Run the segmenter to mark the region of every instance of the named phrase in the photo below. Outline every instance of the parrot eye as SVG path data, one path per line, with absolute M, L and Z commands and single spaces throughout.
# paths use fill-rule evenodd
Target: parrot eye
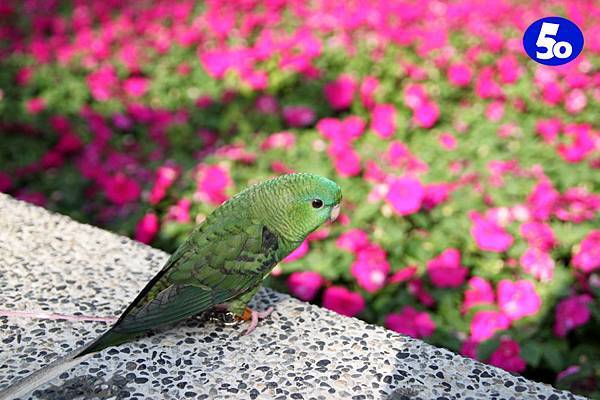
M 323 205 L 323 201 L 319 199 L 314 199 L 312 202 L 312 207 L 316 209 L 318 209 L 322 207 Z

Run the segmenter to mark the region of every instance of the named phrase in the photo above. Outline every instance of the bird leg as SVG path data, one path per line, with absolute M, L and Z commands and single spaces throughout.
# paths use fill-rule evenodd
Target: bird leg
M 273 307 L 269 307 L 267 310 L 259 312 L 248 307 L 246 307 L 243 314 L 240 318 L 244 321 L 248 322 L 249 320 L 249 325 L 243 335 L 247 335 L 253 332 L 257 326 L 259 320 L 268 317 L 273 311 Z

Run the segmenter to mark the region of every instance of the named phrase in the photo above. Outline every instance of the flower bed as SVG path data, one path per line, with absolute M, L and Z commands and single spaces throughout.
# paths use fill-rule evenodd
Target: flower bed
M 584 1 L 523 5 L 463 0 L 449 4 L 440 2 L 376 1 L 351 5 L 344 1 L 302 2 L 291 1 L 239 2 L 210 1 L 200 7 L 192 1 L 86 2 L 13 1 L 0 6 L 3 21 L 0 76 L 1 100 L 0 191 L 172 251 L 213 208 L 248 184 L 289 171 L 315 172 L 338 180 L 344 191 L 343 213 L 337 223 L 315 232 L 275 270 L 270 285 L 348 316 L 356 316 L 529 377 L 591 395 L 599 395 L 600 346 L 594 334 L 600 327 L 600 205 L 599 62 L 600 40 L 599 9 Z M 520 36 L 529 23 L 544 15 L 564 15 L 578 24 L 586 37 L 585 50 L 575 61 L 561 67 L 542 67 L 524 56 Z

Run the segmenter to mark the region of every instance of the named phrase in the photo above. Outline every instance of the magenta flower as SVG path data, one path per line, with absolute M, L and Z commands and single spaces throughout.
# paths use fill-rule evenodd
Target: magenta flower
M 262 95 L 257 98 L 255 102 L 255 106 L 258 112 L 263 113 L 261 114 L 271 115 L 275 114 L 278 110 L 279 106 L 277 98 L 273 96 L 267 95 Z
M 154 213 L 146 213 L 138 223 L 136 227 L 135 240 L 148 244 L 153 240 L 154 236 L 158 233 L 160 224 L 158 216 Z
M 362 296 L 358 293 L 350 291 L 346 288 L 341 286 L 331 286 L 324 291 L 322 304 L 324 307 L 346 316 L 352 317 L 360 313 L 365 307 L 365 301 Z
M 385 326 L 389 329 L 402 334 L 417 338 L 426 337 L 432 335 L 436 328 L 436 325 L 427 312 L 421 312 L 410 306 L 404 306 L 400 312 L 388 314 L 385 319 Z
M 477 352 L 479 344 L 479 342 L 477 342 L 471 339 L 466 339 L 468 340 L 463 341 L 462 346 L 461 344 L 460 354 L 466 357 L 473 358 L 471 359 L 477 360 Z
M 425 285 L 423 280 L 419 278 L 414 278 L 408 282 L 407 288 L 410 294 L 416 297 L 417 300 L 423 305 L 427 307 L 431 307 L 435 305 L 436 301 L 426 289 Z
M 439 108 L 437 104 L 431 101 L 424 101 L 421 105 L 414 109 L 413 120 L 416 125 L 420 127 L 428 129 L 434 126 L 438 120 L 440 115 Z
M 390 270 L 390 266 L 387 260 L 385 251 L 379 245 L 371 244 L 360 249 L 357 253 L 356 258 L 351 267 L 351 272 L 360 286 L 368 292 L 373 293 L 385 286 L 386 281 Z
M 369 239 L 367 233 L 362 230 L 357 228 L 353 228 L 341 234 L 336 241 L 336 246 L 341 249 L 349 252 L 355 254 L 361 249 L 365 247 L 369 244 Z
M 436 183 L 432 184 L 429 184 L 424 187 L 424 194 L 422 204 L 424 209 L 430 210 L 447 200 L 449 196 L 451 190 L 448 184 L 444 183 Z
M 544 101 L 551 105 L 556 105 L 560 103 L 563 99 L 564 95 L 564 91 L 558 83 L 554 82 L 550 82 L 542 86 L 542 96 Z
M 510 84 L 516 82 L 519 78 L 521 74 L 522 69 L 515 55 L 511 54 L 510 55 L 506 55 L 498 59 L 497 64 L 498 71 L 500 76 L 500 81 L 505 84 Z
M 343 110 L 349 108 L 352 103 L 357 84 L 354 78 L 350 75 L 342 74 L 335 80 L 325 85 L 324 90 L 324 96 L 334 110 Z
M 342 145 L 351 143 L 363 134 L 365 126 L 365 122 L 362 118 L 352 115 L 340 120 L 333 118 L 325 118 L 320 120 L 317 124 L 317 130 L 326 138 L 332 141 L 336 145 Z
M 227 170 L 217 165 L 211 165 L 209 166 L 200 166 L 196 179 L 197 183 L 197 188 L 196 195 L 200 201 L 205 201 L 218 206 L 228 198 L 226 191 L 232 185 L 232 181 Z
M 308 241 L 306 238 L 300 245 L 299 247 L 298 247 L 282 260 L 282 262 L 289 263 L 287 262 L 292 262 L 302 258 L 303 257 L 307 254 L 309 250 L 309 246 Z
M 447 74 L 448 79 L 453 86 L 462 87 L 467 86 L 470 82 L 472 78 L 472 71 L 470 67 L 466 64 L 452 64 L 448 69 Z
M 342 177 L 350 177 L 358 175 L 361 170 L 361 162 L 359 154 L 348 144 L 341 142 L 334 142 L 329 146 L 328 151 L 329 156 L 333 158 L 334 166 L 338 174 Z
M 104 190 L 107 198 L 114 203 L 118 205 L 134 202 L 139 198 L 141 191 L 139 184 L 134 180 L 119 172 L 115 175 L 108 178 L 104 185 Z
M 288 126 L 293 127 L 305 127 L 311 125 L 315 121 L 316 117 L 316 113 L 311 107 L 307 106 L 295 105 L 297 106 L 286 106 L 283 108 L 282 115 L 285 122 Z
M 452 151 L 456 149 L 457 147 L 457 141 L 455 137 L 451 134 L 449 133 L 443 133 L 439 136 L 438 141 L 439 143 L 442 148 L 448 151 Z
M 562 124 L 560 120 L 556 118 L 550 119 L 540 119 L 536 124 L 536 132 L 543 138 L 544 142 L 550 144 L 554 144 L 562 128 Z
M 553 188 L 551 181 L 543 180 L 536 185 L 527 199 L 527 204 L 530 210 L 531 215 L 536 219 L 543 221 L 548 220 L 554 209 L 556 203 L 559 197 L 559 193 Z
M 486 251 L 497 252 L 499 253 L 508 250 L 511 246 L 513 242 L 513 237 L 500 226 L 496 223 L 486 218 L 481 216 L 477 213 L 473 212 L 470 216 L 472 223 L 471 234 L 479 248 Z
M 498 331 L 508 329 L 510 325 L 510 319 L 501 312 L 488 310 L 490 311 L 477 311 L 472 318 L 470 327 L 471 339 L 478 343 L 491 338 Z
M 376 77 L 370 76 L 365 77 L 360 86 L 360 97 L 363 104 L 367 109 L 371 109 L 375 105 L 375 101 L 374 96 L 376 91 L 379 86 L 379 82 Z
M 567 111 L 571 114 L 577 114 L 584 110 L 587 105 L 587 97 L 584 91 L 580 89 L 575 89 L 568 94 L 565 99 L 565 107 Z
M 427 269 L 431 282 L 436 286 L 442 288 L 452 288 L 460 286 L 464 282 L 469 271 L 466 267 L 460 265 L 461 259 L 461 254 L 456 248 L 450 248 L 443 251 L 441 254 L 427 262 Z
M 39 113 L 45 109 L 46 107 L 46 102 L 43 98 L 38 97 L 34 98 L 28 99 L 25 105 L 26 111 L 30 114 L 34 115 Z
M 485 99 L 499 98 L 503 95 L 501 87 L 493 80 L 494 70 L 490 67 L 485 67 L 481 69 L 481 70 L 476 80 L 475 89 L 476 93 L 480 98 Z
M 25 190 L 17 193 L 15 197 L 20 200 L 42 207 L 46 206 L 47 200 L 46 196 L 43 193 L 35 191 L 29 191 Z
M 396 111 L 394 106 L 390 104 L 376 104 L 372 111 L 372 116 L 371 129 L 379 136 L 384 139 L 389 138 L 394 135 L 396 128 Z
M 117 90 L 119 82 L 116 70 L 113 66 L 104 66 L 89 74 L 87 78 L 87 84 L 93 98 L 98 101 L 105 101 L 111 99 L 115 94 Z
M 555 208 L 555 214 L 558 219 L 575 223 L 579 223 L 588 220 L 594 219 L 600 209 L 600 195 L 591 193 L 589 193 L 585 188 L 576 187 L 570 188 L 560 196 Z
M 571 365 L 564 370 L 557 374 L 556 381 L 560 380 L 570 375 L 575 374 L 579 372 L 581 368 L 577 365 Z
M 174 183 L 177 178 L 179 174 L 179 170 L 175 167 L 167 165 L 165 165 L 158 168 L 155 181 L 150 193 L 149 200 L 150 204 L 154 205 L 159 203 L 165 196 L 168 189 Z
M 191 222 L 190 211 L 192 203 L 189 199 L 184 199 L 179 200 L 176 204 L 170 207 L 168 211 L 167 217 L 169 220 L 173 220 L 180 223 L 187 223 Z
M 578 247 L 579 247 L 572 259 L 573 266 L 586 273 L 589 273 L 594 271 L 600 269 L 600 230 L 592 230 L 582 241 Z
M 12 187 L 13 185 L 12 179 L 10 175 L 1 171 L 0 172 L 0 192 L 4 192 L 5 193 L 9 191 Z
M 126 93 L 127 94 L 133 97 L 140 97 L 144 95 L 148 90 L 149 80 L 143 77 L 129 77 L 123 84 L 123 88 Z
M 524 371 L 526 368 L 526 363 L 520 355 L 521 351 L 519 344 L 515 341 L 510 339 L 502 339 L 500 344 L 496 350 L 492 354 L 488 362 L 490 364 L 503 369 L 509 372 L 515 372 L 519 373 Z
M 589 320 L 591 315 L 589 305 L 592 301 L 591 296 L 586 294 L 567 297 L 560 302 L 556 308 L 555 315 L 555 320 L 553 330 L 556 335 L 560 337 L 565 337 L 569 331 L 585 324 Z
M 493 304 L 495 296 L 492 285 L 482 277 L 475 276 L 468 280 L 468 287 L 465 291 L 465 298 L 462 307 L 462 311 L 465 312 L 476 306 Z
M 547 223 L 532 221 L 531 222 L 527 222 L 521 225 L 520 230 L 521 235 L 531 247 L 536 247 L 542 250 L 550 250 L 556 245 L 556 241 L 553 230 Z
M 565 129 L 565 135 L 572 138 L 572 142 L 569 144 L 562 143 L 557 146 L 558 153 L 564 160 L 570 163 L 576 163 L 582 161 L 595 150 L 596 146 L 591 130 L 591 126 L 588 124 L 570 124 Z
M 404 282 L 409 280 L 415 276 L 417 272 L 417 267 L 413 265 L 409 265 L 397 271 L 392 275 L 388 278 L 388 283 L 399 283 Z
M 397 214 L 403 216 L 418 212 L 421 207 L 424 194 L 424 187 L 418 179 L 410 177 L 395 178 L 390 184 L 386 198 L 386 200 Z
M 514 282 L 507 279 L 503 279 L 498 284 L 497 288 L 498 304 L 503 313 L 512 321 L 520 319 L 527 316 L 535 315 L 541 308 L 541 299 L 536 290 L 535 286 L 531 281 L 522 279 Z
M 530 274 L 535 278 L 543 282 L 548 282 L 552 281 L 555 265 L 553 258 L 546 251 L 537 247 L 529 247 L 523 254 L 520 259 L 520 263 L 524 271 Z
M 311 271 L 301 271 L 297 272 L 293 272 L 286 281 L 288 289 L 292 295 L 304 301 L 310 301 L 314 298 L 324 282 L 324 280 L 317 272 Z

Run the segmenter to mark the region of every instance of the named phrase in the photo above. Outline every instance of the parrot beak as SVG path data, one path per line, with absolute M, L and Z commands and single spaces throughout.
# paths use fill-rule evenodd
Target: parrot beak
M 338 218 L 340 211 L 340 205 L 338 204 L 332 208 L 330 215 L 330 221 L 333 222 Z

